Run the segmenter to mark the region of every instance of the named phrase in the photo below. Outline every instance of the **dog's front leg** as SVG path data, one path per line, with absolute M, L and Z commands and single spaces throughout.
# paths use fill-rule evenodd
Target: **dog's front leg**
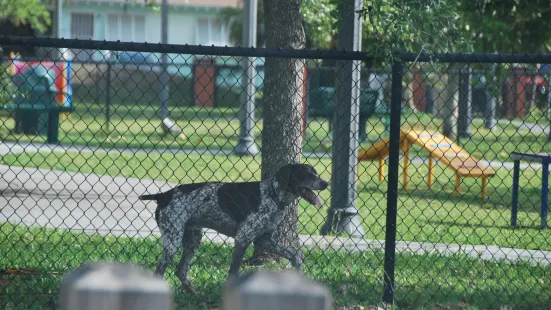
M 302 266 L 304 255 L 300 248 L 299 242 L 292 242 L 295 243 L 286 247 L 278 243 L 270 236 L 266 235 L 262 237 L 267 248 L 273 253 L 289 260 L 291 264 L 297 271 L 297 272 L 302 273 Z
M 236 242 L 233 253 L 232 257 L 232 261 L 229 272 L 229 276 L 232 277 L 237 277 L 239 274 L 241 263 L 243 259 L 245 253 L 247 249 L 250 244 L 250 242 L 248 243 Z
M 253 214 L 248 217 L 244 222 L 240 224 L 235 239 L 235 245 L 232 257 L 232 261 L 229 272 L 230 277 L 239 275 L 240 267 L 245 253 L 250 244 L 254 241 L 263 230 L 264 232 L 264 223 L 263 219 L 257 214 Z

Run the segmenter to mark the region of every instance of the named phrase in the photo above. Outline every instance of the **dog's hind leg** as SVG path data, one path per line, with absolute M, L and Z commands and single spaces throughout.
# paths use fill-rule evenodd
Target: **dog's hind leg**
M 168 267 L 172 261 L 176 253 L 182 244 L 183 236 L 183 230 L 177 229 L 179 228 L 164 229 L 160 227 L 162 236 L 162 244 L 163 250 L 158 264 L 155 272 L 158 276 L 163 277 Z
M 196 251 L 200 245 L 203 234 L 201 227 L 193 226 L 189 226 L 184 230 L 183 241 L 183 251 L 181 259 L 178 265 L 176 270 L 176 274 L 182 283 L 184 289 L 192 293 L 195 293 L 195 290 L 192 284 L 187 277 L 188 272 L 191 259 L 192 259 Z

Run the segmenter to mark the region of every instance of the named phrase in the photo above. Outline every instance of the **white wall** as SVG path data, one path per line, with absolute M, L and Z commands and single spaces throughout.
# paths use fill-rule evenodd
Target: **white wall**
M 168 17 L 168 44 L 204 44 L 229 45 L 229 34 L 225 27 L 218 25 L 215 20 L 217 13 L 216 9 L 175 7 L 170 9 Z M 138 15 L 145 16 L 145 41 L 154 44 L 161 42 L 161 13 L 146 7 L 136 6 L 122 6 L 118 4 L 113 5 L 105 4 L 100 5 L 96 4 L 92 4 L 80 3 L 81 4 L 67 5 L 62 10 L 62 20 L 61 29 L 62 37 L 71 38 L 71 13 L 94 13 L 94 32 L 93 39 L 98 40 L 113 39 L 108 34 L 108 14 L 119 14 Z M 205 21 L 205 17 L 208 21 L 210 31 L 200 31 L 199 26 L 201 20 Z M 124 38 L 117 38 L 122 41 L 132 41 L 132 38 Z M 182 58 L 176 62 L 183 62 Z

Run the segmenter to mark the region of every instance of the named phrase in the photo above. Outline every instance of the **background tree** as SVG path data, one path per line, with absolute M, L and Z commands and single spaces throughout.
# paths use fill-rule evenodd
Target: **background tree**
M 457 3 L 457 8 L 461 13 L 461 28 L 463 37 L 473 42 L 474 51 L 480 53 L 545 53 L 551 50 L 551 24 L 547 23 L 551 16 L 551 2 L 546 0 L 532 0 L 528 1 L 514 0 L 462 0 Z
M 332 27 L 333 20 L 332 15 L 335 9 L 335 2 L 338 0 L 301 0 L 300 5 L 302 16 L 302 22 L 306 37 L 305 48 L 320 48 L 327 49 L 331 47 L 332 37 L 336 32 Z M 243 12 L 242 8 L 229 7 L 221 9 L 218 15 L 218 23 L 229 26 L 230 42 L 237 46 L 241 45 L 242 40 Z M 264 0 L 258 0 L 258 10 L 257 21 L 258 25 L 257 38 L 257 47 L 263 47 L 266 42 L 264 30 Z
M 236 46 L 240 46 L 243 41 L 243 26 L 244 16 L 242 7 L 227 7 L 221 9 L 218 14 L 218 24 L 228 25 L 229 29 L 230 42 Z M 264 24 L 264 0 L 258 0 L 257 13 L 257 47 L 262 47 L 265 45 Z
M 301 162 L 302 148 L 302 95 L 301 90 L 305 63 L 303 59 L 289 58 L 278 58 L 270 57 L 265 60 L 264 101 L 262 140 L 262 179 L 266 179 L 274 176 L 276 171 L 286 164 Z M 271 0 L 264 3 L 264 17 L 266 41 L 266 48 L 283 48 L 302 49 L 305 45 L 305 35 L 301 15 L 300 0 Z M 275 235 L 277 241 L 288 246 L 298 234 L 298 208 L 296 202 L 292 207 L 288 208 L 285 217 L 285 221 L 279 225 Z M 257 263 L 267 252 L 263 242 L 259 241 L 255 243 L 252 262 Z
M 0 35 L 12 35 L 17 34 L 16 29 L 22 26 L 29 26 L 31 30 L 36 30 L 40 32 L 43 32 L 47 30 L 51 23 L 51 16 L 44 4 L 39 0 L 0 0 L 0 22 Z M 8 90 L 9 81 L 8 66 L 0 66 L 0 105 L 6 102 L 11 98 L 9 88 Z M 6 48 L 0 54 L 7 54 L 11 51 Z
M 5 19 L 11 22 L 15 26 L 17 27 L 21 25 L 29 25 L 34 29 L 42 32 L 46 31 L 51 22 L 51 17 L 49 12 L 41 0 L 0 0 L 0 19 Z
M 457 9 L 463 13 L 461 19 L 463 36 L 473 42 L 474 51 L 478 53 L 527 53 L 531 54 L 542 53 L 548 53 L 551 49 L 551 25 L 547 22 L 551 17 L 551 2 L 542 0 L 521 1 L 489 0 L 460 0 Z M 508 65 L 498 65 L 491 69 L 483 68 L 487 72 L 486 80 L 490 82 L 489 89 L 496 99 L 502 95 L 500 89 L 504 78 L 510 74 Z M 535 104 L 535 89 L 533 84 L 527 84 L 527 93 L 533 95 L 528 98 L 529 106 Z M 536 65 L 525 65 L 525 69 L 533 73 L 537 71 Z M 496 100 L 501 106 L 497 109 L 505 113 L 504 100 Z

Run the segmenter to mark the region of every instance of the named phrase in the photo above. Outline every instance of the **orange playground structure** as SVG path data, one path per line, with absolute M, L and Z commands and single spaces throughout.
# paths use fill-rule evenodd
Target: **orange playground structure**
M 434 159 L 445 164 L 449 168 L 455 172 L 455 193 L 459 195 L 460 189 L 461 177 L 481 178 L 482 182 L 482 191 L 481 196 L 484 200 L 487 196 L 487 187 L 488 179 L 496 174 L 493 169 L 487 165 L 471 156 L 468 152 L 440 133 L 424 130 L 420 131 L 414 130 L 401 130 L 401 148 L 404 153 L 403 189 L 407 191 L 408 185 L 408 168 L 410 160 L 409 155 L 410 146 L 414 144 L 420 146 L 429 153 L 429 167 L 428 184 L 430 189 L 434 181 L 433 168 L 434 170 Z M 358 161 L 379 161 L 379 181 L 382 181 L 384 177 L 384 160 L 389 154 L 389 139 L 387 138 L 376 143 L 369 148 L 360 150 L 358 156 Z

